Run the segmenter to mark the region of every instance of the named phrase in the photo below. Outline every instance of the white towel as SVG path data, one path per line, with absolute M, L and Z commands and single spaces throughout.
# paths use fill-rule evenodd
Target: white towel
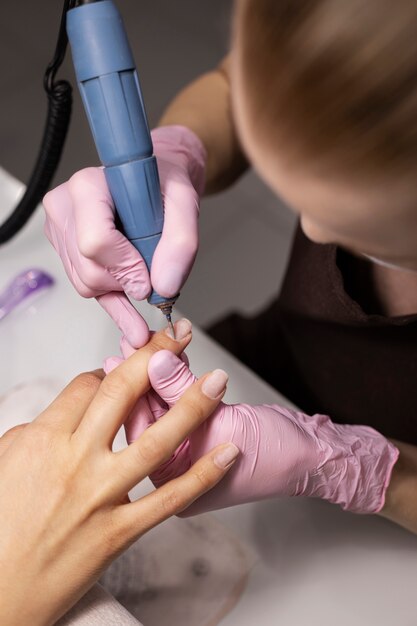
M 212 515 L 202 515 L 197 517 L 186 519 L 172 518 L 144 536 L 110 566 L 100 580 L 101 584 L 132 614 L 147 626 L 215 626 L 234 607 L 243 592 L 254 558 L 250 550 Z
M 16 386 L 4 394 L 0 396 L 0 436 L 15 425 L 30 422 L 48 406 L 64 387 L 64 383 L 57 379 L 45 379 L 36 380 Z

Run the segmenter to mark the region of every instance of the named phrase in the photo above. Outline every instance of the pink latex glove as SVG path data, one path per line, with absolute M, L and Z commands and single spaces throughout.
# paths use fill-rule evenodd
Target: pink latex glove
M 181 126 L 168 126 L 152 130 L 153 149 L 157 160 L 164 205 L 165 220 L 162 236 L 154 255 L 150 277 L 142 257 L 124 236 L 116 229 L 114 221 L 114 206 L 107 186 L 102 168 L 89 168 L 79 171 L 68 181 L 48 193 L 43 200 L 46 213 L 45 233 L 61 258 L 70 281 L 81 295 L 88 298 L 95 297 L 115 322 L 133 347 L 139 348 L 148 341 L 148 326 L 124 294 L 143 301 L 149 294 L 152 286 L 161 296 L 172 297 L 178 293 L 190 273 L 198 248 L 198 231 L 199 197 L 203 193 L 206 158 L 206 151 L 199 138 L 190 130 Z
M 204 495 L 186 510 L 189 515 L 260 499 L 281 496 L 303 496 L 318 497 L 340 505 L 343 509 L 358 513 L 376 513 L 382 508 L 392 469 L 399 455 L 394 445 L 370 427 L 333 424 L 329 417 L 322 415 L 311 416 L 275 405 L 250 406 L 245 404 L 229 405 L 222 403 L 212 416 L 194 432 L 169 461 L 151 476 L 152 481 L 158 486 L 182 474 L 209 449 L 221 442 L 233 442 L 241 451 L 240 457 L 228 476 L 210 492 Z M 153 391 L 134 411 L 125 425 L 128 442 L 135 440 L 149 425 L 175 403 L 195 379 L 186 364 L 169 351 L 161 351 L 152 357 L 148 370 Z

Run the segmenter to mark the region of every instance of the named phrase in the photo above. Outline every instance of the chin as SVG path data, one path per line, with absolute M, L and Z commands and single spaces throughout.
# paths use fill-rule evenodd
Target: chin
M 306 237 L 315 243 L 322 244 L 333 244 L 338 243 L 330 238 L 328 234 L 319 227 L 309 220 L 302 215 L 300 221 L 301 228 Z

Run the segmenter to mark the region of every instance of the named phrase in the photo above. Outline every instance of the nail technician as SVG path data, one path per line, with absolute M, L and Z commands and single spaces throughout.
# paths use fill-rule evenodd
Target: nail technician
M 323 498 L 353 512 L 380 514 L 417 533 L 417 422 L 414 414 L 417 401 L 417 208 L 416 170 L 417 160 L 417 6 L 412 0 L 350 0 L 344 3 L 337 0 L 237 0 L 235 10 L 231 54 L 217 69 L 197 79 L 174 99 L 152 135 L 164 197 L 165 223 L 162 239 L 155 254 L 150 278 L 139 255 L 115 228 L 112 201 L 101 169 L 92 168 L 80 172 L 45 197 L 46 234 L 60 255 L 71 281 L 83 296 L 97 297 L 119 326 L 130 345 L 136 348 L 147 342 L 149 329 L 126 298 L 145 299 L 152 285 L 162 296 L 175 296 L 188 277 L 198 246 L 197 221 L 201 194 L 221 191 L 231 185 L 250 163 L 271 188 L 299 214 L 300 222 L 282 292 L 269 309 L 253 320 L 233 316 L 212 329 L 212 335 L 306 411 L 308 415 L 274 406 L 221 405 L 164 467 L 152 473 L 156 486 L 181 474 L 211 446 L 221 441 L 233 441 L 243 453 L 224 481 L 193 504 L 190 514 L 267 497 L 306 496 Z M 160 406 L 138 407 L 126 427 L 129 441 L 134 441 L 148 425 L 158 421 L 169 406 L 175 406 L 194 379 L 186 364 L 164 350 L 149 364 L 150 381 L 162 400 Z

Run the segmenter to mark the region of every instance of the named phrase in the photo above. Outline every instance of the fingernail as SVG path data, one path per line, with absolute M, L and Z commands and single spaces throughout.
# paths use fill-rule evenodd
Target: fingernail
M 228 379 L 228 374 L 224 371 L 220 369 L 216 369 L 205 379 L 202 385 L 202 391 L 205 395 L 211 399 L 216 399 L 224 390 L 226 386 Z
M 176 340 L 181 340 L 188 336 L 192 330 L 192 323 L 188 319 L 184 318 L 179 320 L 174 324 L 175 332 L 175 336 Z M 171 339 L 172 337 L 169 327 L 164 331 Z
M 214 460 L 215 465 L 221 469 L 225 469 L 232 464 L 232 462 L 236 459 L 240 452 L 236 445 L 230 443 L 225 446 L 218 451 L 215 455 L 213 460 Z

